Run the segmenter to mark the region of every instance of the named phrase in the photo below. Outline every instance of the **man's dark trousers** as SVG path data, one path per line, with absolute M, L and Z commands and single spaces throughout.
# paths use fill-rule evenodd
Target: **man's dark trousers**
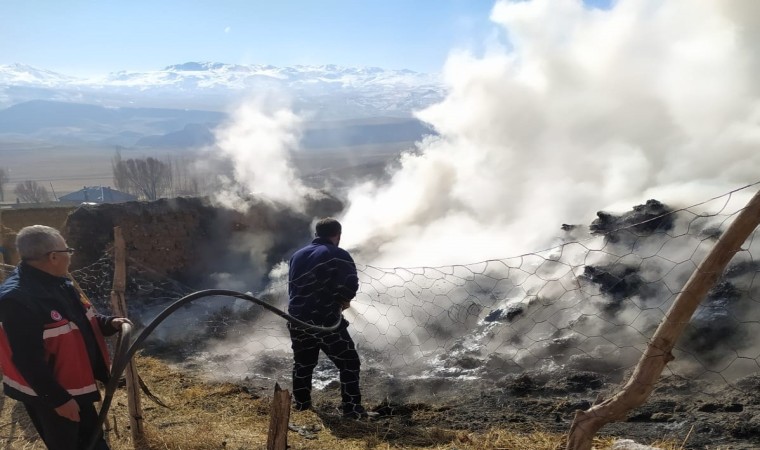
M 53 409 L 26 403 L 24 405 L 33 424 L 49 450 L 85 450 L 89 444 L 92 434 L 96 428 L 98 417 L 94 404 L 90 402 L 78 402 L 80 409 L 80 422 L 74 422 L 57 414 Z M 108 444 L 101 438 L 94 450 L 109 450 Z
M 293 380 L 293 392 L 296 409 L 303 410 L 311 407 L 312 373 L 318 362 L 319 350 L 323 351 L 335 365 L 339 369 L 341 386 L 342 406 L 344 413 L 352 412 L 357 405 L 361 405 L 361 396 L 359 386 L 360 362 L 354 343 L 345 326 L 335 332 L 323 333 L 302 330 L 289 325 L 294 357 Z

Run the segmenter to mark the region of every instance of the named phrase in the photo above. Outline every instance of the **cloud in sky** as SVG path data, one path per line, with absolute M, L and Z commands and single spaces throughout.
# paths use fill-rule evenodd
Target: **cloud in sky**
M 230 33 L 232 29 L 230 26 L 228 26 L 224 28 L 224 32 L 226 33 Z

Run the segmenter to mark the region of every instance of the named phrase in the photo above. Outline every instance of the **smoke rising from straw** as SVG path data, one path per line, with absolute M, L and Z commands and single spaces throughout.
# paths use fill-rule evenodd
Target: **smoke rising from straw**
M 502 47 L 493 46 L 482 58 L 465 52 L 452 53 L 443 71 L 450 92 L 444 101 L 418 113 L 418 117 L 432 125 L 441 137 L 422 142 L 401 160 L 401 166 L 387 185 L 364 184 L 349 192 L 350 205 L 344 217 L 343 245 L 356 250 L 379 265 L 407 266 L 460 263 L 502 257 L 546 247 L 562 223 L 588 223 L 596 211 L 608 208 L 626 208 L 651 198 L 686 205 L 756 180 L 760 161 L 760 98 L 756 81 L 760 75 L 756 46 L 760 17 L 757 4 L 750 1 L 618 1 L 611 10 L 590 9 L 578 1 L 535 0 L 528 2 L 496 2 L 490 18 L 505 30 Z
M 217 193 L 216 198 L 223 205 L 238 209 L 242 207 L 241 196 L 250 195 L 285 205 L 297 211 L 302 211 L 304 206 L 304 198 L 312 191 L 302 184 L 290 162 L 290 153 L 297 148 L 300 135 L 301 118 L 288 108 L 269 100 L 260 98 L 250 100 L 239 106 L 228 123 L 215 130 L 217 148 L 221 157 L 230 161 L 232 165 L 232 179 L 222 179 L 224 188 Z

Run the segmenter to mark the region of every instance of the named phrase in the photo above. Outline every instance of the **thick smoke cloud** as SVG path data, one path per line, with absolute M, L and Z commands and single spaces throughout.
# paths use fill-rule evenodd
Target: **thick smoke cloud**
M 710 245 L 704 237 L 673 239 L 667 234 L 633 247 L 607 245 L 603 237 L 564 249 L 563 257 L 573 260 L 557 267 L 545 263 L 555 258 L 539 251 L 559 243 L 561 223 L 588 224 L 599 210 L 624 211 L 653 197 L 678 209 L 757 181 L 760 170 L 760 63 L 756 46 L 760 39 L 760 4 L 752 0 L 715 2 L 709 0 L 619 1 L 609 10 L 591 9 L 579 1 L 534 0 L 527 2 L 497 2 L 490 17 L 503 31 L 502 39 L 481 56 L 462 51 L 452 53 L 443 70 L 449 93 L 442 102 L 416 114 L 438 132 L 405 153 L 385 184 L 365 183 L 348 190 L 342 242 L 363 265 L 362 295 L 346 315 L 359 335 L 357 342 L 389 357 L 389 367 L 411 368 L 418 359 L 435 358 L 442 350 L 452 355 L 501 356 L 506 365 L 520 371 L 540 363 L 586 365 L 589 358 L 605 359 L 617 353 L 616 367 L 631 367 L 669 304 Z M 237 121 L 220 134 L 220 147 L 242 167 L 235 166 L 237 181 L 256 180 L 262 170 L 278 183 L 249 185 L 251 191 L 271 193 L 272 198 L 299 208 L 305 191 L 296 180 L 287 162 L 287 151 L 297 140 L 297 119 L 284 109 L 268 115 L 244 106 Z M 604 309 L 608 299 L 593 282 L 577 287 L 584 264 L 604 266 L 612 260 L 624 263 L 638 264 L 639 274 L 653 291 L 629 299 L 610 319 Z M 736 212 L 753 192 L 743 192 L 703 209 Z M 258 137 L 272 144 L 263 160 L 238 150 L 258 147 Z M 508 326 L 492 313 L 516 311 L 524 309 Z M 693 217 L 679 218 L 679 226 L 694 231 Z M 533 255 L 504 262 L 503 258 L 529 253 Z M 377 267 L 424 267 L 383 271 Z
M 219 214 L 215 226 L 219 228 L 228 247 L 228 255 L 216 267 L 218 272 L 210 274 L 209 278 L 217 287 L 242 291 L 260 289 L 262 279 L 271 269 L 272 259 L 278 257 L 286 243 L 296 235 L 295 231 L 307 220 L 302 217 L 307 203 L 322 196 L 303 184 L 291 162 L 291 153 L 297 149 L 301 135 L 302 118 L 289 107 L 287 96 L 279 92 L 268 95 L 245 99 L 231 112 L 229 121 L 215 129 L 215 144 L 207 149 L 203 159 L 198 162 L 198 171 L 206 175 L 212 188 L 212 201 L 239 214 Z M 229 234 L 229 229 L 236 227 L 247 229 L 250 225 L 250 231 Z
M 760 7 L 751 2 L 674 1 L 670 2 L 620 1 L 610 10 L 590 9 L 578 1 L 496 2 L 490 18 L 504 30 L 504 41 L 481 56 L 459 51 L 451 55 L 443 72 L 450 91 L 445 100 L 417 114 L 439 133 L 403 156 L 388 185 L 363 184 L 349 191 L 342 244 L 355 252 L 357 259 L 379 267 L 450 266 L 531 253 L 558 243 L 561 223 L 589 223 L 599 209 L 622 212 L 653 197 L 675 207 L 688 206 L 758 180 L 760 156 L 760 97 L 755 81 L 760 73 L 756 48 Z M 709 245 L 696 238 L 671 239 L 668 235 L 643 243 L 659 256 L 642 265 L 636 253 L 647 249 L 606 246 L 601 238 L 595 241 L 604 251 L 587 253 L 596 243 L 589 241 L 577 249 L 585 264 L 640 264 L 649 297 L 630 297 L 614 314 L 605 312 L 609 299 L 590 282 L 575 290 L 583 265 L 575 273 L 530 277 L 514 291 L 508 282 L 472 295 L 474 282 L 447 284 L 444 296 L 434 292 L 436 277 L 417 276 L 413 282 L 397 284 L 405 292 L 420 286 L 418 295 L 394 295 L 388 277 L 374 278 L 364 287 L 371 298 L 346 313 L 368 346 L 387 347 L 404 366 L 446 348 L 449 363 L 458 355 L 489 359 L 502 354 L 506 366 L 517 370 L 560 363 L 575 368 L 627 368 L 636 362 L 655 327 Z M 736 212 L 753 192 L 744 192 L 723 203 L 705 205 L 704 211 Z M 526 312 L 509 325 L 486 320 L 497 308 L 506 311 L 518 304 Z M 514 281 L 515 272 L 536 270 L 529 265 L 503 270 L 494 265 L 493 279 Z M 464 319 L 451 316 L 469 305 L 483 308 Z M 489 294 L 503 300 L 487 305 Z M 572 259 L 573 247 L 567 247 L 563 255 Z M 436 329 L 450 330 L 453 336 L 442 336 Z M 750 345 L 726 342 L 730 349 Z M 445 313 L 430 311 L 439 305 Z
M 482 57 L 463 52 L 451 54 L 443 72 L 450 92 L 444 101 L 417 114 L 441 135 L 421 143 L 404 157 L 388 185 L 360 185 L 349 193 L 350 206 L 344 218 L 344 245 L 363 253 L 363 258 L 384 266 L 452 264 L 502 257 L 544 248 L 562 223 L 587 223 L 599 209 L 625 209 L 654 197 L 676 206 L 690 204 L 757 180 L 760 163 L 760 98 L 756 81 L 760 75 L 756 47 L 760 16 L 753 1 L 619 1 L 609 10 L 590 9 L 578 1 L 535 0 L 528 2 L 497 2 L 490 18 L 504 30 L 502 46 L 494 46 Z

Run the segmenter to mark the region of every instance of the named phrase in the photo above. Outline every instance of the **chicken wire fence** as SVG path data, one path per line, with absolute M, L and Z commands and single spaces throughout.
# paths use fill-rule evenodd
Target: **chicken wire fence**
M 636 365 L 650 338 L 682 287 L 725 229 L 744 206 L 750 193 L 744 188 L 690 207 L 673 210 L 652 200 L 619 217 L 603 214 L 589 227 L 564 226 L 565 236 L 552 248 L 514 257 L 452 266 L 404 268 L 386 268 L 357 264 L 361 288 L 345 314 L 362 362 L 362 372 L 391 385 L 399 380 L 440 380 L 458 383 L 478 379 L 496 383 L 528 373 L 596 373 L 609 383 L 618 383 Z M 243 300 L 217 296 L 186 305 L 158 327 L 142 351 L 209 378 L 254 382 L 289 381 L 292 364 L 291 342 L 285 320 Z M 697 310 L 673 352 L 676 359 L 667 365 L 664 375 L 681 380 L 703 393 L 717 395 L 727 389 L 747 390 L 757 386 L 755 374 L 760 364 L 760 292 L 757 230 L 734 257 L 726 271 Z M 200 288 L 187 286 L 129 259 L 126 297 L 130 316 L 140 329 L 170 303 Z M 109 313 L 113 266 L 110 254 L 71 274 L 100 312 Z M 287 307 L 287 270 L 274 269 L 270 286 L 254 295 L 286 311 Z M 313 386 L 319 390 L 339 378 L 335 367 L 323 357 L 314 373 Z M 3 266 L 5 276 L 14 268 Z

